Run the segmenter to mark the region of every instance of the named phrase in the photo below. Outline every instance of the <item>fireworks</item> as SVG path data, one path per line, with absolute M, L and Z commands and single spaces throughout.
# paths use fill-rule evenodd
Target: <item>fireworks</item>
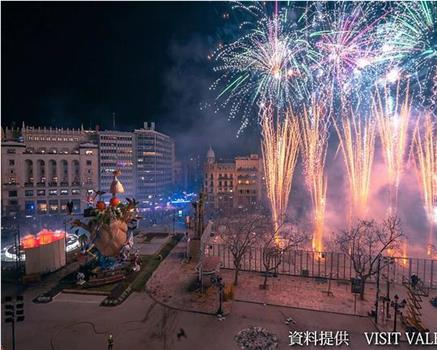
M 437 200 L 437 136 L 436 134 L 437 128 L 434 121 L 435 115 L 427 114 L 424 119 L 422 130 L 417 123 L 414 138 L 414 147 L 419 178 L 426 211 L 430 223 L 429 244 L 430 246 L 433 242 L 432 237 L 432 229 L 433 225 L 437 224 L 436 216 Z
M 303 117 L 299 119 L 299 123 L 300 147 L 303 160 L 304 170 L 307 186 L 311 196 L 313 207 L 314 232 L 313 235 L 313 250 L 321 252 L 323 247 L 323 231 L 326 201 L 327 179 L 325 172 L 325 162 L 328 143 L 328 118 L 323 107 L 317 103 L 313 103 L 308 111 L 305 107 Z
M 208 58 L 212 60 L 217 77 L 211 88 L 217 91 L 217 108 L 229 110 L 229 118 L 242 118 L 240 133 L 251 121 L 261 120 L 263 153 L 268 195 L 272 210 L 272 220 L 276 229 L 281 225 L 286 211 L 298 150 L 301 150 L 306 183 L 312 199 L 314 228 L 313 250 L 322 250 L 327 186 L 325 163 L 329 134 L 329 117 L 333 118 L 346 168 L 351 208 L 349 218 L 366 216 L 370 188 L 372 167 L 378 132 L 386 167 L 390 210 L 397 211 L 398 189 L 403 172 L 406 153 L 409 143 L 409 128 L 413 97 L 409 91 L 414 91 L 415 110 L 434 111 L 437 98 L 437 55 L 435 30 L 437 5 L 428 1 L 402 2 L 371 2 L 316 2 L 234 3 L 233 8 L 238 16 L 238 30 L 233 30 L 231 39 L 220 45 Z M 430 206 L 425 198 L 428 216 L 437 215 L 435 202 Z M 234 15 L 227 13 L 223 17 L 230 23 Z M 408 81 L 406 89 L 401 89 L 401 81 Z M 420 142 L 425 143 L 423 135 Z M 290 110 L 296 111 L 295 117 Z
M 299 146 L 298 128 L 296 118 L 288 111 L 282 121 L 275 119 L 274 113 L 272 108 L 265 108 L 262 115 L 261 126 L 262 124 L 262 149 L 264 164 L 264 168 L 267 190 L 267 195 L 271 206 L 272 220 L 275 232 L 278 232 L 278 228 L 283 224 L 288 203 L 291 187 Z
M 375 124 L 371 119 L 362 120 L 357 116 L 351 114 L 350 118 L 342 117 L 340 125 L 334 124 L 338 134 L 347 172 L 349 185 L 349 191 L 351 198 L 352 209 L 349 217 L 361 218 L 364 217 L 367 211 L 367 203 L 370 185 L 373 160 L 374 156 L 376 128 Z
M 400 180 L 404 167 L 405 157 L 408 144 L 408 134 L 411 106 L 411 102 L 409 96 L 409 89 L 408 84 L 405 90 L 405 94 L 401 103 L 400 84 L 398 83 L 396 89 L 395 95 L 391 96 L 389 87 L 385 86 L 382 97 L 378 89 L 372 100 L 373 106 L 373 113 L 377 123 L 384 158 L 387 169 L 387 177 L 390 188 L 389 193 L 389 197 L 390 211 L 397 211 L 397 199 Z
M 277 10 L 270 16 L 260 3 L 252 3 L 246 6 L 238 3 L 235 7 L 250 15 L 252 21 L 246 21 L 240 26 L 246 29 L 246 33 L 235 41 L 222 47 L 213 55 L 216 65 L 214 70 L 223 74 L 212 84 L 212 89 L 216 89 L 220 86 L 224 85 L 217 98 L 223 100 L 223 107 L 230 107 L 230 118 L 240 115 L 242 119 L 242 129 L 248 124 L 253 105 L 254 106 L 272 105 L 276 108 L 285 110 L 294 101 L 303 100 L 307 93 L 307 80 L 312 76 L 306 63 L 316 61 L 316 54 L 305 37 L 303 28 L 298 28 L 296 23 L 290 21 L 289 8 Z

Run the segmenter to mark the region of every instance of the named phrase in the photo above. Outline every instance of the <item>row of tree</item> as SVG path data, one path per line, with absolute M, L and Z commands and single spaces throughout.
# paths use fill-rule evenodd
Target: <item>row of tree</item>
M 245 213 L 238 215 L 227 216 L 216 220 L 216 229 L 221 242 L 227 246 L 232 256 L 234 267 L 234 285 L 238 285 L 238 279 L 243 260 L 251 247 L 258 247 L 261 251 L 262 262 L 264 270 L 262 288 L 267 288 L 268 277 L 277 271 L 282 262 L 286 252 L 293 249 L 301 249 L 311 240 L 311 236 L 294 225 L 290 224 L 283 225 L 274 231 L 267 215 Z M 362 280 L 362 286 L 361 298 L 364 299 L 365 282 L 391 261 L 380 257 L 396 251 L 404 237 L 400 219 L 395 216 L 391 216 L 379 223 L 374 220 L 358 220 L 348 228 L 341 231 L 334 235 L 332 248 L 346 255 L 350 259 L 357 278 Z

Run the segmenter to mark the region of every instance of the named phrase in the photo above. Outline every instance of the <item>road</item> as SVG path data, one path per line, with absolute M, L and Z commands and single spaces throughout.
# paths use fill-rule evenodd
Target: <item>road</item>
M 221 322 L 214 316 L 172 310 L 155 303 L 146 293 L 136 293 L 130 296 L 127 301 L 120 306 L 111 308 L 98 306 L 103 297 L 66 294 L 61 294 L 48 304 L 35 304 L 30 301 L 36 293 L 28 292 L 25 296 L 25 308 L 26 320 L 18 324 L 16 329 L 17 339 L 17 350 L 36 349 L 72 350 L 105 349 L 107 336 L 112 332 L 114 339 L 114 350 L 123 349 L 221 349 L 239 349 L 233 338 L 239 331 L 250 326 L 262 326 L 279 337 L 279 349 L 289 349 L 288 333 L 290 328 L 284 323 L 285 317 L 292 317 L 296 322 L 293 330 L 349 330 L 351 349 L 366 349 L 366 345 L 363 331 L 375 330 L 368 319 L 318 312 L 237 302 L 233 303 L 231 315 Z M 11 348 L 10 324 L 2 324 L 2 342 L 6 350 Z M 181 327 L 185 330 L 187 338 L 177 339 L 177 333 Z

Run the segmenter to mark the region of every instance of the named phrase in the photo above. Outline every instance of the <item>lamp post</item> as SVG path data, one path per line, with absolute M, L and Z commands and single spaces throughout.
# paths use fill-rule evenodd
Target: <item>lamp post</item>
M 222 276 L 217 276 L 215 280 L 215 283 L 216 285 L 219 289 L 219 307 L 217 311 L 217 315 L 223 315 L 223 306 L 222 308 L 223 300 L 223 294 L 224 286 L 223 279 L 220 277 Z
M 394 326 L 393 331 L 396 332 L 397 326 L 397 314 L 399 310 L 399 309 L 404 308 L 406 304 L 406 300 L 405 299 L 403 300 L 399 303 L 399 296 L 396 294 L 394 297 L 394 301 L 391 302 L 391 305 L 394 309 Z
M 381 255 L 379 255 L 378 258 L 377 272 L 376 291 L 375 310 L 375 323 L 376 325 L 378 320 L 379 302 L 379 294 L 380 276 L 380 271 Z

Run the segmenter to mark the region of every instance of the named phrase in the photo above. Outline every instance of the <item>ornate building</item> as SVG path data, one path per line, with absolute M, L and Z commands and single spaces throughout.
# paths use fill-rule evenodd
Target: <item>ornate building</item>
M 39 214 L 54 214 L 66 212 L 67 202 L 72 201 L 74 212 L 80 212 L 86 205 L 84 200 L 89 192 L 98 187 L 98 146 L 96 142 L 96 132 L 91 130 L 77 129 L 39 128 L 28 127 L 23 124 L 22 128 L 12 129 L 6 128 L 2 130 L 1 162 L 2 166 L 2 215 L 15 215 L 21 213 L 28 215 Z
M 215 158 L 215 154 L 211 146 L 207 153 L 207 159 L 204 170 L 204 184 L 203 188 L 206 195 L 207 203 L 216 209 L 247 208 L 253 208 L 262 204 L 263 198 L 263 174 L 262 161 L 257 154 L 253 154 L 246 156 L 236 157 L 233 161 L 225 162 L 217 162 Z

